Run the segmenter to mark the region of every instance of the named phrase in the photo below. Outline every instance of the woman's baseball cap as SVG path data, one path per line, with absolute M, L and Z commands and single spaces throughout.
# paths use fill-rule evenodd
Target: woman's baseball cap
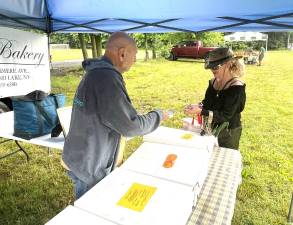
M 209 52 L 208 55 L 205 60 L 205 69 L 210 69 L 222 64 L 228 61 L 233 58 L 242 58 L 242 56 L 235 56 L 232 50 L 228 48 L 226 48 L 220 47 L 222 48 L 217 48 Z

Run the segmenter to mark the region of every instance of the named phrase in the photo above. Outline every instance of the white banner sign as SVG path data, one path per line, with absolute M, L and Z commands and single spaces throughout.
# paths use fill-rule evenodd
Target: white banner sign
M 38 34 L 4 27 L 0 27 L 0 98 L 3 97 L 24 95 L 36 90 L 41 90 L 45 92 L 50 92 L 50 74 L 48 54 L 47 39 L 47 35 Z

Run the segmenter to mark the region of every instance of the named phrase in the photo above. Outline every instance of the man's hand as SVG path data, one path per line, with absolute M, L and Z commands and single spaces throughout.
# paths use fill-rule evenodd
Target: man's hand
M 166 120 L 172 117 L 172 115 L 171 117 L 169 111 L 163 111 L 163 116 L 162 121 Z

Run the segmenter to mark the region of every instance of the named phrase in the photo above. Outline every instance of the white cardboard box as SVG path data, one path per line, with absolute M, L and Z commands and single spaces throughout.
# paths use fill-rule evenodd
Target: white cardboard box
M 104 219 L 98 217 L 85 211 L 69 205 L 62 211 L 44 225 L 94 225 L 115 225 L 115 223 L 113 223 Z
M 206 149 L 210 151 L 213 149 L 216 142 L 216 138 L 213 136 L 201 136 L 199 133 L 195 132 L 177 129 L 160 126 L 154 131 L 144 136 L 143 139 L 146 142 L 152 142 L 172 145 L 176 145 L 185 147 L 189 147 L 201 149 Z
M 156 143 L 145 142 L 122 164 L 121 168 L 149 175 L 174 182 L 182 184 L 189 186 L 194 193 L 194 206 L 196 203 L 196 201 L 200 191 L 208 172 L 208 165 L 210 154 L 207 150 L 201 149 L 191 148 L 179 146 Z M 176 154 L 177 156 L 176 160 L 174 161 L 174 165 L 170 168 L 165 168 L 163 165 L 166 158 L 169 154 Z
M 172 225 L 185 225 L 192 211 L 193 199 L 193 194 L 188 186 L 183 185 L 167 181 L 153 177 L 122 169 L 118 168 L 96 185 L 83 196 L 74 203 L 75 206 L 99 216 L 115 222 L 122 225 L 161 225 L 165 224 Z M 140 210 L 134 208 L 140 206 Z

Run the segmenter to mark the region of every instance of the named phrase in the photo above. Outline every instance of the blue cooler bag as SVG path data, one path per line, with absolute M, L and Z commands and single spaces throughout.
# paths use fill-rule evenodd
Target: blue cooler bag
M 41 91 L 35 91 L 25 96 L 12 98 L 13 109 L 14 113 L 14 134 L 12 135 L 28 140 L 37 137 L 45 135 L 51 133 L 54 128 L 59 125 L 59 121 L 56 109 L 65 105 L 66 98 L 64 94 L 52 94 L 48 95 Z

